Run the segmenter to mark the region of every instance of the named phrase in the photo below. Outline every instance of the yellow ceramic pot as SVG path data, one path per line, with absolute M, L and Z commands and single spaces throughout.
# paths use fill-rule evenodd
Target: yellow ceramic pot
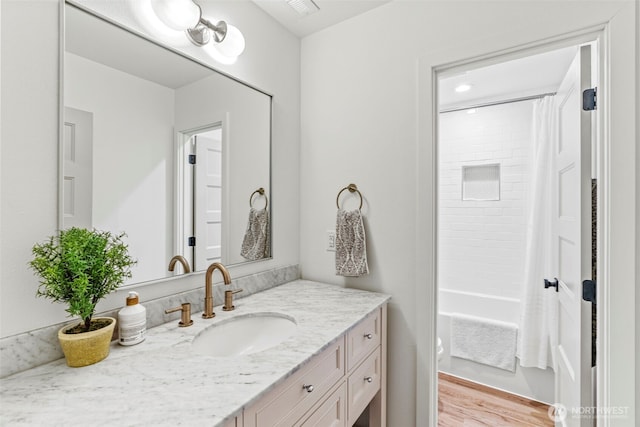
M 116 319 L 109 317 L 98 317 L 91 320 L 107 319 L 112 321 L 110 324 L 98 330 L 76 334 L 66 334 L 63 332 L 72 326 L 67 325 L 59 330 L 58 335 L 59 341 L 66 359 L 67 365 L 71 367 L 78 367 L 87 366 L 98 362 L 106 358 L 109 354 L 110 346 L 116 323 Z

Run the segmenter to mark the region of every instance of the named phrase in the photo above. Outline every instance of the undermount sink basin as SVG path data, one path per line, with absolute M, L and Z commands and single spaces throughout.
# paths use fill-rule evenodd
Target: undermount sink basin
M 281 314 L 275 313 L 265 313 L 239 316 L 210 326 L 199 333 L 194 339 L 192 343 L 193 350 L 197 353 L 210 356 L 235 356 L 253 354 L 270 348 L 282 342 L 291 336 L 296 330 L 297 326 L 294 320 Z

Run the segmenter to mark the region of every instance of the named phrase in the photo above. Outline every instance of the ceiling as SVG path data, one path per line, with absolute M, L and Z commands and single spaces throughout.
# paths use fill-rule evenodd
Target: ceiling
M 175 89 L 212 75 L 212 70 L 182 56 L 176 54 L 149 41 L 82 10 L 67 4 L 65 8 L 65 50 L 69 52 L 87 59 L 170 88 Z
M 576 52 L 576 46 L 526 57 L 460 72 L 448 73 L 439 80 L 439 103 L 441 109 L 456 108 L 477 104 L 546 93 L 556 91 Z M 313 0 L 320 10 L 303 18 L 284 0 L 251 0 L 291 32 L 301 38 L 390 2 L 392 0 Z M 468 92 L 458 93 L 453 89 L 463 83 L 471 84 L 472 88 Z
M 253 2 L 291 32 L 301 38 L 380 6 L 392 0 L 313 0 L 320 10 L 312 14 L 302 17 L 293 9 L 288 5 L 287 0 L 253 0 Z
M 577 47 L 575 46 L 499 63 L 453 74 L 439 78 L 438 93 L 440 109 L 461 108 L 479 104 L 553 92 L 557 90 L 577 51 Z M 462 84 L 471 85 L 471 89 L 465 92 L 457 93 L 454 89 Z
M 65 18 L 65 48 L 69 52 L 174 89 L 212 74 L 211 70 L 181 56 L 173 54 L 133 34 L 79 9 L 71 5 L 66 5 Z M 312 0 L 319 6 L 320 11 L 302 18 L 287 4 L 287 0 L 251 0 L 299 38 L 330 26 L 389 2 L 391 0 Z M 146 59 L 143 61 L 136 60 L 141 57 Z M 171 73 L 166 70 L 177 70 Z M 124 46 L 132 49 L 123 49 Z
M 177 88 L 211 74 L 211 70 L 196 63 L 162 49 L 157 46 L 79 10 L 74 7 L 67 6 L 66 39 L 66 50 L 173 88 Z M 439 78 L 438 96 L 441 109 L 467 107 L 475 104 L 556 91 L 576 52 L 576 46 L 500 63 L 464 71 L 448 71 Z M 286 0 L 252 0 L 258 4 L 285 13 L 291 21 L 290 28 L 296 27 L 299 34 L 305 34 L 316 31 L 380 5 L 386 1 L 352 0 L 314 0 L 322 10 L 305 18 L 291 17 L 298 14 L 286 4 Z M 471 84 L 471 90 L 463 93 L 456 93 L 454 88 L 462 83 Z M 130 55 L 121 46 L 135 46 L 138 51 L 147 53 Z M 157 74 L 156 70 L 169 70 L 180 68 L 181 72 Z M 135 57 L 144 57 L 146 61 L 136 61 Z M 134 65 L 140 69 L 131 69 Z

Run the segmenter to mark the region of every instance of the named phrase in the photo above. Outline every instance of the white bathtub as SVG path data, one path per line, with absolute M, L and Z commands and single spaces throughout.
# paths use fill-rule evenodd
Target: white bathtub
M 438 298 L 438 310 L 440 314 L 450 315 L 452 313 L 459 313 L 506 322 L 519 324 L 519 313 L 520 301 L 519 299 L 476 293 L 453 290 L 444 288 L 440 288 Z
M 516 363 L 516 371 L 512 372 L 467 360 L 450 356 L 450 317 L 452 313 L 461 313 L 489 319 L 519 324 L 519 316 L 520 300 L 512 298 L 453 290 L 441 286 L 438 296 L 438 315 L 437 322 L 438 334 L 442 341 L 444 350 L 439 366 L 440 371 L 535 400 L 550 403 L 554 403 L 554 374 L 551 369 L 543 370 L 535 368 L 522 368 Z

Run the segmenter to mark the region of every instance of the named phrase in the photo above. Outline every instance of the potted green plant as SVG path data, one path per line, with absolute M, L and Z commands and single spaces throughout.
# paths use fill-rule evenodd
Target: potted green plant
M 126 279 L 131 277 L 130 268 L 137 262 L 128 255 L 128 247 L 123 240 L 125 233 L 115 234 L 108 231 L 92 230 L 74 227 L 60 232 L 42 243 L 35 244 L 32 249 L 34 258 L 28 264 L 41 279 L 36 295 L 69 305 L 66 310 L 71 316 L 79 316 L 82 322 L 61 328 L 57 334 L 68 365 L 75 367 L 86 366 L 100 361 L 108 356 L 116 319 L 109 317 L 94 317 L 96 305 L 105 296 L 119 287 Z

